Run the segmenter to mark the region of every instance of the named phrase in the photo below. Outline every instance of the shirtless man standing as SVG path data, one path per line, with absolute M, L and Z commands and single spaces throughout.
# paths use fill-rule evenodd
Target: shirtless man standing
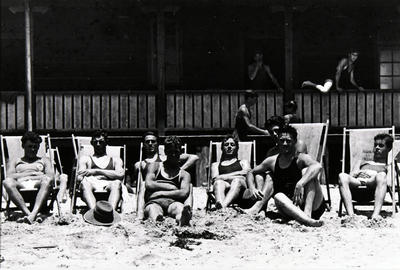
M 323 194 L 318 179 L 318 175 L 322 169 L 320 164 L 315 161 L 309 155 L 296 152 L 297 131 L 293 127 L 285 126 L 278 131 L 278 141 L 279 153 L 266 159 L 247 174 L 247 185 L 253 197 L 259 200 L 261 205 L 267 205 L 269 199 L 273 197 L 278 210 L 284 217 L 296 220 L 303 224 L 310 226 L 320 226 L 324 223 L 319 219 L 325 210 Z M 267 181 L 263 190 L 259 190 L 255 186 L 254 176 L 268 171 L 272 171 L 272 181 Z M 305 169 L 303 174 L 302 169 Z
M 92 135 L 91 144 L 94 149 L 94 156 L 88 156 L 86 155 L 79 158 L 78 163 L 78 173 L 77 180 L 81 182 L 80 186 L 83 194 L 82 197 L 90 209 L 94 209 L 96 205 L 96 199 L 93 193 L 96 190 L 104 190 L 111 191 L 108 200 L 115 210 L 121 197 L 121 181 L 125 175 L 122 159 L 108 156 L 106 152 L 107 140 L 107 134 L 103 131 L 97 131 Z
M 362 186 L 367 186 L 367 190 L 374 194 L 374 210 L 371 218 L 375 219 L 379 218 L 380 213 L 387 190 L 387 160 L 389 151 L 392 149 L 393 139 L 389 134 L 378 134 L 374 139 L 374 154 L 373 161 L 363 161 L 359 160 L 354 168 L 359 168 L 349 174 L 345 173 L 339 173 L 339 186 L 342 199 L 349 216 L 354 216 L 351 188 Z

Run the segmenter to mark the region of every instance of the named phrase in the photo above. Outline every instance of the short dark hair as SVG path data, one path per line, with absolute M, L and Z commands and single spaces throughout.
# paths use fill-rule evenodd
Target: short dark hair
M 393 143 L 393 137 L 390 135 L 386 133 L 381 133 L 383 134 L 379 134 L 374 137 L 374 141 L 379 140 L 383 140 L 385 143 L 386 147 L 390 150 L 392 149 Z
M 279 136 L 284 133 L 289 133 L 296 142 L 297 140 L 297 134 L 298 136 L 297 130 L 293 127 L 289 125 L 285 125 L 277 131 L 278 135 Z
M 246 101 L 247 100 L 250 98 L 258 98 L 258 94 L 252 90 L 250 89 L 248 90 L 246 90 L 244 96 Z
M 285 105 L 285 109 L 291 109 L 295 111 L 297 111 L 298 105 L 297 107 L 297 102 L 294 100 L 289 100 Z
M 23 135 L 21 139 L 22 145 L 23 147 L 27 141 L 30 141 L 34 143 L 40 144 L 42 142 L 42 138 L 35 132 L 29 131 Z
M 143 134 L 142 138 L 143 142 L 147 136 L 153 136 L 157 138 L 158 140 L 158 134 L 156 132 L 152 131 L 147 131 L 147 132 Z
M 94 141 L 95 138 L 103 137 L 106 143 L 108 142 L 108 137 L 107 132 L 106 132 L 103 130 L 96 130 L 93 134 L 91 140 L 92 141 Z
M 269 129 L 274 126 L 279 126 L 279 128 L 282 128 L 284 125 L 284 118 L 280 116 L 275 115 L 271 117 L 266 121 L 265 126 L 266 129 Z
M 176 136 L 169 136 L 165 138 L 164 143 L 166 149 L 167 146 L 171 146 L 173 147 L 177 150 L 182 151 L 182 143 L 181 139 Z

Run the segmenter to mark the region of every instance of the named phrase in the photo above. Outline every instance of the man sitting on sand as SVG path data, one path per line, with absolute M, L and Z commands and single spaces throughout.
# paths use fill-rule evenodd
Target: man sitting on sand
M 324 223 L 319 220 L 325 209 L 322 190 L 318 180 L 318 176 L 322 168 L 320 164 L 311 158 L 308 154 L 300 153 L 296 152 L 297 133 L 296 129 L 290 126 L 285 126 L 278 131 L 278 141 L 279 153 L 266 159 L 247 174 L 247 182 L 249 191 L 253 197 L 260 201 L 255 204 L 259 207 L 265 207 L 269 199 L 273 196 L 278 210 L 285 218 L 294 219 L 305 225 L 312 226 L 320 226 Z M 272 181 L 267 181 L 262 191 L 255 187 L 254 176 L 267 171 L 272 171 Z M 303 174 L 302 169 L 305 169 Z
M 228 206 L 239 197 L 241 192 L 246 189 L 245 175 L 249 171 L 250 167 L 248 160 L 238 160 L 239 141 L 231 135 L 227 135 L 221 143 L 222 154 L 219 162 L 214 162 L 211 166 L 211 175 L 213 183 L 213 189 L 216 200 L 216 209 L 226 208 Z
M 168 215 L 176 219 L 177 223 L 181 226 L 189 226 L 191 217 L 191 209 L 189 205 L 184 205 L 185 200 L 189 197 L 191 178 L 189 173 L 184 170 L 182 170 L 179 164 L 179 158 L 181 154 L 182 143 L 180 139 L 174 136 L 170 136 L 165 139 L 165 153 L 167 157 L 165 161 L 150 163 L 148 167 L 145 182 L 146 191 L 145 192 L 145 205 L 144 214 L 145 218 L 149 218 L 154 221 L 162 221 L 164 216 Z
M 354 216 L 354 211 L 353 206 L 351 189 L 361 186 L 366 186 L 367 190 L 364 198 L 368 201 L 374 199 L 374 210 L 371 219 L 378 219 L 384 200 L 387 190 L 387 166 L 388 152 L 392 149 L 393 139 L 389 134 L 379 134 L 374 137 L 374 152 L 373 161 L 363 161 L 359 160 L 356 164 L 355 168 L 359 168 L 349 174 L 345 173 L 339 173 L 339 187 L 342 200 L 349 216 Z
M 121 197 L 121 181 L 125 175 L 121 158 L 111 157 L 106 154 L 107 140 L 107 134 L 101 130 L 94 133 L 91 140 L 91 144 L 94 148 L 94 152 L 93 156 L 86 155 L 79 158 L 78 163 L 78 181 L 81 181 L 82 197 L 90 209 L 94 209 L 96 205 L 96 199 L 93 193 L 96 190 L 106 190 L 110 192 L 108 200 L 115 210 Z
M 25 215 L 24 217 L 19 219 L 18 222 L 24 222 L 31 224 L 36 220 L 41 223 L 41 217 L 35 218 L 46 201 L 51 187 L 51 181 L 54 180 L 54 174 L 50 159 L 46 157 L 38 157 L 37 155 L 42 139 L 37 133 L 31 132 L 25 133 L 21 139 L 24 152 L 24 156 L 10 162 L 7 170 L 8 176 L 4 181 L 4 186 L 11 200 L 16 206 L 22 210 Z M 32 211 L 28 209 L 24 200 L 19 190 L 25 188 L 39 188 Z

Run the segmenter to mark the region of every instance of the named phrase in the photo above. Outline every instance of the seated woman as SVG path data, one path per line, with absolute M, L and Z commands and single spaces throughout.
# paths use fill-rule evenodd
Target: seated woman
M 246 160 L 239 160 L 238 157 L 239 143 L 233 136 L 229 135 L 223 139 L 221 146 L 222 154 L 219 162 L 214 162 L 211 166 L 211 175 L 213 183 L 213 189 L 216 200 L 216 208 L 218 209 L 225 208 L 237 199 L 246 188 L 246 182 L 245 177 L 250 168 L 249 162 Z
M 18 220 L 18 222 L 24 222 L 30 224 L 34 222 L 39 211 L 46 201 L 51 187 L 51 182 L 54 178 L 53 166 L 51 165 L 51 161 L 46 157 L 38 157 L 37 155 L 42 138 L 34 132 L 26 132 L 21 139 L 24 152 L 24 156 L 10 162 L 7 169 L 8 175 L 4 182 L 4 186 L 11 200 L 16 206 L 22 210 L 25 215 L 24 217 Z M 20 189 L 25 189 L 39 188 L 32 211 L 29 210 L 20 192 Z

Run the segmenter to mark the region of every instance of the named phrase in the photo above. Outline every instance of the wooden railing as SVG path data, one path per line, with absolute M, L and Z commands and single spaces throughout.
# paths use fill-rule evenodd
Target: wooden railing
M 104 129 L 115 130 L 156 129 L 159 118 L 164 117 L 166 124 L 165 128 L 170 131 L 187 130 L 209 131 L 221 129 L 233 129 L 235 114 L 239 106 L 244 100 L 243 91 L 237 90 L 205 90 L 167 91 L 164 97 L 166 110 L 164 116 L 157 115 L 157 91 L 149 91 L 113 91 L 107 92 L 91 91 L 47 92 L 36 92 L 34 96 L 34 129 L 39 130 L 56 130 L 60 131 Z M 347 91 L 343 93 L 331 92 L 325 95 L 315 91 L 307 91 L 299 90 L 294 92 L 298 106 L 298 115 L 305 122 L 322 122 L 329 119 L 332 127 L 363 127 L 400 126 L 400 91 L 368 90 L 364 92 Z M 23 93 L 15 92 L 13 98 L 0 101 L 0 131 L 20 131 L 26 128 L 25 97 Z M 273 115 L 281 115 L 283 111 L 283 97 L 281 93 L 270 91 L 258 91 L 259 95 L 258 103 L 252 109 L 252 121 L 259 126 L 263 126 L 266 120 Z

